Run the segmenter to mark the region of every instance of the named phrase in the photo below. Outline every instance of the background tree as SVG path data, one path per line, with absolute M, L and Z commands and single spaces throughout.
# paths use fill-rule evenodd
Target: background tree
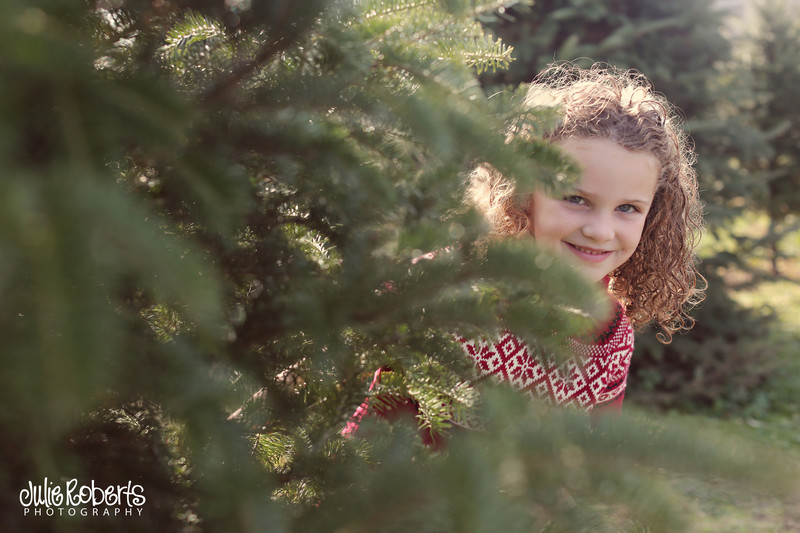
M 488 161 L 527 187 L 570 172 L 555 150 L 542 142 L 505 143 L 500 133 L 507 122 L 539 119 L 514 109 L 513 93 L 487 101 L 474 74 L 509 62 L 509 48 L 485 35 L 476 20 L 503 6 L 501 2 L 321 1 L 208 2 L 126 0 L 76 5 L 65 0 L 16 1 L 0 4 L 0 157 L 2 161 L 0 349 L 0 433 L 4 468 L 0 474 L 0 528 L 4 531 L 166 530 L 277 531 L 484 531 L 576 528 L 593 520 L 611 525 L 632 522 L 655 531 L 683 528 L 673 495 L 655 467 L 712 472 L 786 488 L 794 473 L 771 457 L 742 464 L 737 439 L 635 418 L 589 424 L 579 413 L 553 413 L 509 391 L 487 389 L 478 406 L 465 359 L 450 335 L 486 331 L 504 324 L 555 349 L 604 313 L 603 298 L 533 243 L 475 244 L 484 229 L 478 217 L 462 207 L 459 175 L 474 160 Z M 419 446 L 413 423 L 366 424 L 367 439 L 343 439 L 338 432 L 364 396 L 372 370 L 391 364 L 397 377 L 383 389 L 411 393 L 420 403 L 421 424 L 446 431 L 451 414 L 480 409 L 487 429 L 453 435 L 450 450 L 438 454 Z M 45 479 L 107 485 L 141 483 L 147 501 L 139 518 L 24 517 L 19 489 Z M 413 257 L 449 246 L 453 250 L 415 266 Z
M 779 247 L 780 240 L 798 230 L 796 216 L 800 210 L 800 193 L 798 189 L 800 170 L 798 155 L 800 148 L 800 131 L 796 126 L 800 117 L 800 109 L 794 97 L 794 89 L 800 81 L 800 72 L 795 59 L 800 51 L 800 30 L 792 14 L 794 9 L 785 1 L 765 1 L 753 5 L 758 31 L 749 35 L 751 46 L 748 52 L 748 62 L 758 97 L 753 100 L 752 112 L 759 127 L 767 133 L 771 152 L 753 163 L 752 171 L 765 182 L 764 206 L 770 222 L 767 234 L 759 244 L 769 249 L 773 275 L 779 275 L 779 261 L 782 257 Z

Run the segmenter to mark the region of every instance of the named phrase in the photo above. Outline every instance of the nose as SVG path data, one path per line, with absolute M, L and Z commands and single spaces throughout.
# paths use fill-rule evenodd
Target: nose
M 615 231 L 612 217 L 602 212 L 594 212 L 587 216 L 581 229 L 584 236 L 598 243 L 607 242 L 613 239 L 615 235 Z

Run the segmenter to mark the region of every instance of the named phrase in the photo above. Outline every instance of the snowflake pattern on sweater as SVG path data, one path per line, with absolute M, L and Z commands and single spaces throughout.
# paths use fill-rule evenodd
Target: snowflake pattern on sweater
M 576 338 L 570 339 L 570 347 L 575 355 L 559 365 L 552 356 L 545 356 L 511 333 L 506 332 L 493 339 L 469 339 L 457 337 L 467 355 L 474 361 L 478 379 L 491 376 L 510 385 L 532 397 L 545 399 L 554 404 L 578 406 L 588 410 L 597 406 L 613 404 L 620 408 L 624 395 L 633 348 L 634 336 L 632 326 L 621 304 L 617 303 L 615 317 L 603 333 L 591 341 Z

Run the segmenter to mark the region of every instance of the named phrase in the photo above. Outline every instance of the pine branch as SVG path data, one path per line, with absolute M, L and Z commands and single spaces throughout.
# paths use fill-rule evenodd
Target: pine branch
M 281 36 L 279 39 L 266 45 L 258 52 L 253 60 L 245 62 L 234 68 L 229 75 L 211 87 L 200 99 L 201 104 L 206 107 L 213 105 L 218 101 L 226 99 L 230 94 L 234 90 L 241 84 L 241 82 L 250 76 L 260 68 L 271 61 L 279 54 L 288 48 L 297 38 L 300 34 L 299 30 L 290 34 Z
M 166 43 L 162 48 L 162 53 L 173 61 L 185 58 L 197 53 L 192 49 L 199 45 L 207 50 L 225 41 L 226 37 L 224 29 L 220 23 L 193 11 L 189 10 L 185 15 L 182 21 L 172 27 L 166 36 Z
M 485 35 L 483 38 L 467 39 L 459 41 L 443 42 L 440 46 L 444 56 L 454 61 L 460 61 L 476 69 L 478 75 L 490 69 L 494 71 L 507 68 L 513 59 L 512 54 L 513 48 L 507 46 L 499 39 L 495 41 Z
M 437 4 L 438 0 L 357 0 L 356 4 L 364 20 L 368 20 L 376 18 L 392 17 L 398 15 L 403 15 L 408 12 L 420 10 L 422 8 L 429 8 L 425 10 L 432 13 L 434 8 Z

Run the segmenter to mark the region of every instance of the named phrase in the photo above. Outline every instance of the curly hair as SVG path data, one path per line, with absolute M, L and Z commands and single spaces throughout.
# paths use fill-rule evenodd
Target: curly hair
M 660 165 L 656 192 L 637 249 L 627 261 L 610 274 L 609 290 L 625 306 L 630 320 L 638 330 L 651 322 L 661 328 L 659 339 L 668 344 L 674 332 L 691 329 L 695 322 L 687 312 L 704 297 L 705 280 L 696 268 L 694 251 L 703 228 L 702 213 L 694 168 L 695 155 L 674 109 L 662 95 L 654 92 L 648 80 L 642 74 L 599 65 L 584 70 L 569 64 L 556 64 L 542 72 L 531 84 L 523 105 L 524 109 L 558 106 L 558 122 L 544 133 L 544 140 L 554 143 L 572 138 L 597 138 L 608 139 L 629 150 L 651 153 Z M 520 195 L 514 183 L 488 164 L 480 164 L 471 172 L 467 192 L 467 201 L 482 211 L 491 224 L 494 235 L 506 237 L 529 235 L 529 192 Z M 533 134 L 516 128 L 507 132 L 510 137 Z

